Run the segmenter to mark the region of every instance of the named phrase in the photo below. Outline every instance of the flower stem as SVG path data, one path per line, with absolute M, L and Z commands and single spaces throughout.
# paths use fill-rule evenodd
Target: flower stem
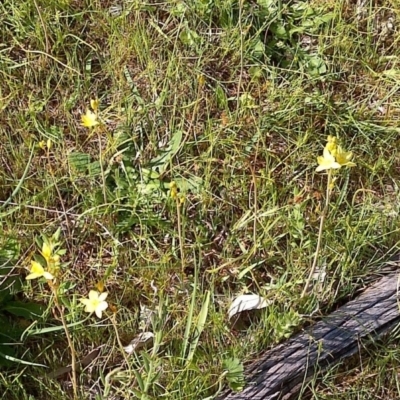
M 323 230 L 325 220 L 328 213 L 329 206 L 332 189 L 332 170 L 328 170 L 328 175 L 326 193 L 326 199 L 324 209 L 323 209 L 320 221 L 317 244 L 311 269 L 303 290 L 301 296 L 302 299 L 306 295 L 311 281 L 315 272 L 321 245 Z
M 68 345 L 70 349 L 71 355 L 71 376 L 72 384 L 73 388 L 74 400 L 78 399 L 77 371 L 76 355 L 73 343 L 68 328 L 65 318 L 64 313 L 60 305 L 58 297 L 57 288 L 56 286 L 50 285 L 53 291 L 55 299 L 56 308 L 58 309 L 63 327 L 67 338 Z
M 106 184 L 104 169 L 103 164 L 103 157 L 102 148 L 101 135 L 99 131 L 98 136 L 99 152 L 99 156 L 100 166 L 102 181 L 102 188 L 104 203 L 107 204 Z
M 122 343 L 120 337 L 118 330 L 117 324 L 116 313 L 113 313 L 113 314 L 110 318 L 112 324 L 116 334 L 117 342 L 119 346 L 121 352 L 123 356 L 127 366 L 129 366 L 129 363 L 128 358 L 126 354 L 126 352 Z
M 183 274 L 185 267 L 185 261 L 184 256 L 185 258 L 184 251 L 184 247 L 182 233 L 181 208 L 180 199 L 176 198 L 177 215 L 178 231 L 179 242 L 181 261 L 181 269 Z

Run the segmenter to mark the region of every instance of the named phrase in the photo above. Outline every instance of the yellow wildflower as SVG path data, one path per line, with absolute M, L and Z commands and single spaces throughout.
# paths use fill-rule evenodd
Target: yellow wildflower
M 30 272 L 31 272 L 26 278 L 27 280 L 36 279 L 42 277 L 43 277 L 48 280 L 50 280 L 54 279 L 54 276 L 49 272 L 45 270 L 41 264 L 37 262 L 32 260 L 31 263 L 31 267 Z
M 337 146 L 337 138 L 333 136 L 329 135 L 327 138 L 327 143 L 325 147 L 329 152 L 332 152 L 336 150 Z
M 333 154 L 335 158 L 337 163 L 338 163 L 342 166 L 352 167 L 357 165 L 355 163 L 350 161 L 353 156 L 353 153 L 344 151 L 340 146 L 337 146 L 336 150 L 331 154 Z
M 99 100 L 97 99 L 91 99 L 90 101 L 90 105 L 94 112 L 97 113 L 99 106 Z
M 197 79 L 199 86 L 204 86 L 206 80 L 205 79 L 204 75 L 203 74 L 199 74 L 201 75 L 198 75 Z
M 81 119 L 82 121 L 82 125 L 85 127 L 90 128 L 95 126 L 99 124 L 98 120 L 97 119 L 97 114 L 87 109 L 86 114 L 82 115 Z
M 325 146 L 326 149 L 331 152 L 335 151 L 337 146 L 337 139 L 335 137 L 329 136 L 328 137 L 328 141 Z
M 319 156 L 317 159 L 319 165 L 316 170 L 318 172 L 331 169 L 338 169 L 342 166 L 337 162 L 336 162 L 335 158 L 330 152 L 328 149 L 324 148 L 323 155 L 324 156 Z
M 92 290 L 89 293 L 88 298 L 80 299 L 81 303 L 85 305 L 85 312 L 91 313 L 95 312 L 96 316 L 99 318 L 103 317 L 102 316 L 102 312 L 108 308 L 108 304 L 105 300 L 108 294 L 107 292 L 100 293 L 96 291 Z
M 47 262 L 48 263 L 49 263 L 52 253 L 52 249 L 50 245 L 46 242 L 43 242 L 42 249 L 41 253 Z
M 43 150 L 46 150 L 46 147 L 49 151 L 52 146 L 52 141 L 49 139 L 48 138 L 46 142 L 42 140 L 43 141 L 38 142 L 38 147 Z
M 171 181 L 170 184 L 170 195 L 172 199 L 176 199 L 178 196 L 178 190 L 177 185 L 175 181 Z
M 105 286 L 104 281 L 101 280 L 97 282 L 95 286 L 96 286 L 97 290 L 101 293 L 104 292 Z

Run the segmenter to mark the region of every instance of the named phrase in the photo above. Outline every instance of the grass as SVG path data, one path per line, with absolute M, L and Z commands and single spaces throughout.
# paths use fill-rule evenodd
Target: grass
M 53 379 L 46 375 L 70 364 L 71 356 L 51 292 L 45 282 L 28 282 L 23 279 L 32 258 L 40 249 L 34 240 L 60 230 L 65 266 L 64 311 L 79 361 L 101 345 L 97 358 L 78 375 L 79 398 L 211 399 L 227 382 L 222 363 L 233 357 L 245 362 L 302 326 L 317 304 L 324 313 L 355 294 L 398 248 L 399 113 L 398 16 L 396 1 L 370 1 L 362 7 L 345 1 L 247 2 L 230 0 L 143 2 L 4 0 L 1 6 L 0 91 L 0 219 L 0 254 L 14 290 L 1 281 L 0 320 L 7 327 L 7 340 L 0 341 L 0 353 L 15 349 L 14 357 L 49 368 L 13 363 L 0 369 L 0 390 L 4 399 L 73 398 L 69 376 Z M 396 369 L 399 352 L 390 340 L 375 344 L 346 366 L 329 371 L 307 391 L 313 399 L 355 398 L 400 397 Z M 315 172 L 317 156 L 321 154 L 327 135 L 337 136 L 346 149 L 353 151 L 356 168 L 340 171 L 325 224 L 318 264 L 327 274 L 321 290 L 299 299 L 313 261 L 327 178 Z M 234 297 L 246 291 L 268 297 L 273 303 L 263 321 L 245 333 L 230 330 L 226 310 Z M 85 315 L 78 300 L 103 279 L 115 314 L 109 309 L 101 320 Z M 155 333 L 154 347 L 128 357 L 120 348 L 146 329 Z M 91 131 L 81 126 L 81 116 L 95 97 L 100 98 L 100 112 L 105 124 Z M 26 308 L 42 305 L 41 312 L 12 316 L 10 301 L 24 302 Z M 170 198 L 170 182 L 176 182 L 183 204 Z M 40 148 L 38 143 L 51 141 L 51 149 Z M 145 309 L 153 315 L 144 319 Z

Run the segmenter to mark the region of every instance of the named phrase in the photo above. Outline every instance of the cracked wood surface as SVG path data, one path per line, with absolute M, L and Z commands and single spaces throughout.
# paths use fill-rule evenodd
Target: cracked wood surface
M 376 282 L 355 299 L 349 302 L 312 326 L 283 343 L 266 352 L 261 358 L 247 368 L 245 389 L 239 393 L 226 392 L 219 396 L 217 400 L 286 400 L 296 398 L 305 382 L 312 378 L 317 373 L 354 354 L 359 350 L 360 340 L 365 338 L 378 337 L 387 332 L 400 321 L 400 316 L 398 300 L 399 278 L 398 273 L 391 273 Z

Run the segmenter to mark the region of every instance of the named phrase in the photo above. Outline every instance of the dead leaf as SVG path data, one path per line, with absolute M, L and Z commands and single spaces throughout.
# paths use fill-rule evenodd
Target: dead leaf
M 154 334 L 151 332 L 142 332 L 131 341 L 129 345 L 125 346 L 124 349 L 128 354 L 132 354 L 132 353 L 143 349 L 147 349 L 151 347 L 153 345 L 154 339 Z
M 272 303 L 258 295 L 252 294 L 245 294 L 239 296 L 235 298 L 229 308 L 228 312 L 228 316 L 232 329 L 241 330 L 247 328 L 255 318 L 260 316 L 260 310 L 262 310 L 269 306 Z

